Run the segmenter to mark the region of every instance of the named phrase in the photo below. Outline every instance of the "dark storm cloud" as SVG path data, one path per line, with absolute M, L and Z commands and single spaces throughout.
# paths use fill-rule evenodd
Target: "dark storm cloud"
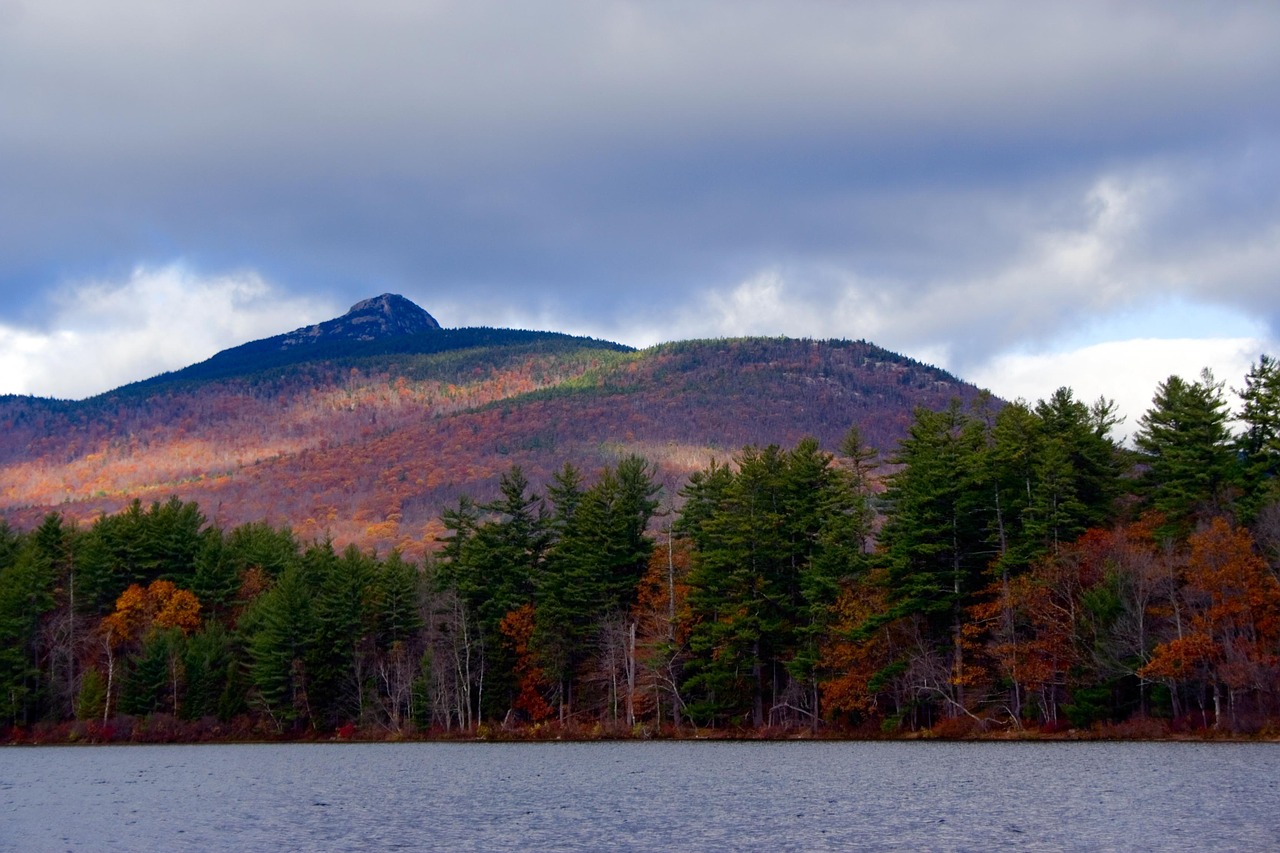
M 887 345 L 943 347 L 963 363 L 1165 288 L 1278 316 L 1269 244 L 1279 229 L 1280 7 L 1256 3 L 1146 3 L 526 2 L 17 2 L 0 0 L 0 325 L 33 326 L 47 288 L 180 260 L 201 271 L 252 269 L 278 286 L 345 304 L 386 289 L 408 293 L 448 324 L 525 318 L 622 336 L 641 328 L 710 334 L 732 331 L 728 324 L 667 324 L 670 312 L 716 304 L 766 273 L 797 318 L 832 316 L 823 306 L 857 306 L 812 333 L 881 336 Z

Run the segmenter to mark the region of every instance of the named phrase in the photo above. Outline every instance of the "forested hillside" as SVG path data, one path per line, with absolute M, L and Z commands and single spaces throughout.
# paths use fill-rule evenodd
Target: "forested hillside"
M 440 547 L 420 560 L 302 537 L 277 523 L 212 524 L 197 505 L 174 498 L 77 524 L 54 512 L 28 532 L 0 524 L 0 711 L 10 740 L 443 734 L 551 736 L 648 735 L 681 731 L 931 733 L 1092 731 L 1102 735 L 1155 736 L 1188 731 L 1275 732 L 1280 712 L 1280 366 L 1265 356 L 1242 381 L 1242 409 L 1232 413 L 1214 377 L 1170 378 L 1158 387 L 1130 451 L 1117 445 L 1108 404 L 1085 405 L 1064 388 L 1033 404 L 997 405 L 986 397 L 915 410 L 901 441 L 881 457 L 855 427 L 828 453 L 815 438 L 743 447 L 668 486 L 652 460 L 626 451 L 601 468 L 586 470 L 567 456 L 541 486 L 510 463 L 489 498 L 461 491 L 442 513 Z M 584 387 L 622 386 L 646 360 L 620 356 Z M 579 393 L 571 389 L 536 397 L 546 406 Z
M 0 509 L 17 527 L 34 527 L 50 508 L 83 523 L 139 500 L 194 500 L 222 527 L 257 521 L 290 526 L 302 540 L 323 539 L 419 557 L 435 546 L 441 512 L 463 492 L 485 501 L 497 495 L 499 478 L 514 462 L 539 486 L 567 460 L 590 474 L 634 452 L 652 461 L 669 490 L 713 458 L 725 460 L 744 444 L 793 444 L 808 435 L 833 450 L 849 426 L 857 425 L 871 446 L 887 451 L 906 431 L 914 406 L 938 407 L 954 396 L 971 401 L 979 392 L 951 376 L 863 342 L 750 339 L 673 343 L 636 353 L 616 344 L 552 333 L 489 329 L 443 329 L 413 303 L 388 296 L 358 304 L 345 317 L 226 351 L 200 364 L 77 403 L 12 397 L 0 401 Z

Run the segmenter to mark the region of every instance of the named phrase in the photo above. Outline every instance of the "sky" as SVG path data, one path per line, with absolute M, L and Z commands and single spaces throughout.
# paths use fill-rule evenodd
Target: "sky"
M 676 339 L 753 335 L 863 339 L 949 370 L 1006 398 L 1035 401 L 1066 385 L 1081 399 L 1114 398 L 1132 429 L 1164 377 L 1212 371 L 1235 388 L 1258 355 L 1280 350 L 1280 2 L 1119 2 L 748 0 L 384 0 L 362 3 L 333 0 L 0 0 L 0 392 L 79 398 L 206 358 L 218 350 L 339 315 L 358 300 L 390 291 L 413 299 L 446 326 L 489 325 L 568 331 L 640 346 Z

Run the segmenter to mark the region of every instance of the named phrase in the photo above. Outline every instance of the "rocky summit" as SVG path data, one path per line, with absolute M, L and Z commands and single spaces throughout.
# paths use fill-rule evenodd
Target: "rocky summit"
M 429 313 L 405 297 L 395 294 L 384 294 L 357 303 L 345 314 L 340 317 L 296 330 L 283 336 L 280 344 L 282 349 L 323 339 L 329 340 L 342 339 L 356 341 L 370 341 L 391 336 L 420 334 L 438 330 L 442 327 Z

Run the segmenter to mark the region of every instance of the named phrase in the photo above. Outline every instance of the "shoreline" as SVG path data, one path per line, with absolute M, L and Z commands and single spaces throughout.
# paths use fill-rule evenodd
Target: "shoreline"
M 197 722 L 139 720 L 128 726 L 87 723 L 48 725 L 0 731 L 0 747 L 45 746 L 78 746 L 387 743 L 492 743 L 699 742 L 877 742 L 920 743 L 943 742 L 993 743 L 1088 743 L 1111 742 L 1280 744 L 1280 730 L 1271 722 L 1254 733 L 1210 730 L 1173 731 L 1162 721 L 1145 720 L 1142 724 L 1124 723 L 1082 729 L 1044 730 L 1036 728 L 960 732 L 945 726 L 917 731 L 888 733 L 852 729 L 804 730 L 752 730 L 665 727 L 657 730 L 643 726 L 630 730 L 621 727 L 540 725 L 513 727 L 479 725 L 472 731 L 411 731 L 361 730 L 349 725 L 330 732 L 313 730 L 274 733 L 247 726 L 201 724 Z

